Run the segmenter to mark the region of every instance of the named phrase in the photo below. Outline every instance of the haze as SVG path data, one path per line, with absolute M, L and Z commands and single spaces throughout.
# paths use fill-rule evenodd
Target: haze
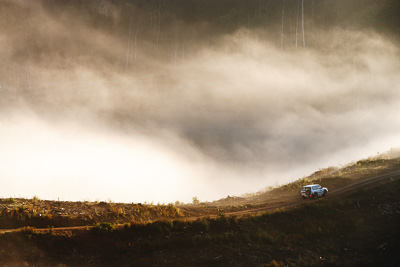
M 183 15 L 187 7 L 179 1 L 69 1 L 4 1 L 0 2 L 1 27 L 0 32 L 0 178 L 2 182 L 0 197 L 37 197 L 43 199 L 84 200 L 108 200 L 126 202 L 190 202 L 195 195 L 202 201 L 212 201 L 228 195 L 239 195 L 292 181 L 325 167 L 335 166 L 371 156 L 400 146 L 400 64 L 397 34 L 390 32 L 383 32 L 368 26 L 353 25 L 344 19 L 328 19 L 330 12 L 324 1 L 318 4 L 305 1 L 305 28 L 306 46 L 302 44 L 301 16 L 296 27 L 297 1 L 264 1 L 249 1 L 248 11 L 258 2 L 260 22 L 264 15 L 268 25 L 252 21 L 254 16 L 229 24 L 208 20 L 199 16 L 191 20 Z M 319 10 L 326 15 L 313 15 Z M 282 19 L 283 2 L 286 8 Z M 318 20 L 325 17 L 323 26 Z

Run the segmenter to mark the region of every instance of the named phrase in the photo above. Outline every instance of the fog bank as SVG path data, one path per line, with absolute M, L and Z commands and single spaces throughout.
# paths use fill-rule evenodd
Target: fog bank
M 26 35 L 15 32 L 0 35 L 0 51 L 4 59 L 1 69 L 0 108 L 0 175 L 2 182 L 0 196 L 29 197 L 36 195 L 44 199 L 85 200 L 108 200 L 128 202 L 190 202 L 193 196 L 210 201 L 229 195 L 237 195 L 292 181 L 325 167 L 336 166 L 371 156 L 400 146 L 400 66 L 398 45 L 372 30 L 328 29 L 324 31 L 324 43 L 331 45 L 320 49 L 315 47 L 294 49 L 293 42 L 281 48 L 275 39 L 267 40 L 260 38 L 259 29 L 253 30 L 244 27 L 193 48 L 195 41 L 186 41 L 186 46 L 169 43 L 159 49 L 145 40 L 135 43 L 132 34 L 131 41 L 87 25 L 75 29 L 65 23 L 72 20 L 67 13 L 59 22 L 39 7 L 35 19 L 48 22 L 45 27 L 32 29 L 37 41 L 47 34 L 54 43 L 38 44 L 38 50 L 30 50 L 28 58 L 20 57 Z M 307 32 L 311 40 L 319 38 L 321 31 Z M 119 18 L 118 11 L 107 15 Z M 57 45 L 62 46 L 57 53 L 53 51 Z M 65 35 L 69 38 L 63 47 Z

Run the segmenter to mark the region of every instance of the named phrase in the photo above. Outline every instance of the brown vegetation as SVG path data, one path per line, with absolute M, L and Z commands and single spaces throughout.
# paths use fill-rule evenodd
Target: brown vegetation
M 94 225 L 101 222 L 111 222 L 117 224 L 136 222 L 150 222 L 162 219 L 175 219 L 245 211 L 258 208 L 265 208 L 277 206 L 282 206 L 286 203 L 299 199 L 299 192 L 301 187 L 306 184 L 317 183 L 327 187 L 331 192 L 346 185 L 359 181 L 363 178 L 386 173 L 400 169 L 399 159 L 379 159 L 360 160 L 356 163 L 340 168 L 329 168 L 320 170 L 308 176 L 277 188 L 241 197 L 229 196 L 223 199 L 209 203 L 186 204 L 180 203 L 176 206 L 172 204 L 136 204 L 105 202 L 73 202 L 41 200 L 36 197 L 29 199 L 9 198 L 0 200 L 0 229 L 8 229 L 29 226 L 34 226 L 38 228 Z
M 148 222 L 156 220 L 161 218 L 166 219 L 174 219 L 182 217 L 180 210 L 171 204 L 166 205 L 162 204 L 152 205 L 154 204 L 133 204 L 105 202 L 95 203 L 97 202 L 70 202 L 52 201 L 33 199 L 14 199 L 11 202 L 8 198 L 0 201 L 0 229 L 18 228 L 25 226 L 34 226 L 40 228 L 51 226 L 56 227 L 76 226 L 93 225 L 100 222 L 107 221 L 115 223 L 129 223 L 133 221 Z
M 7 265 L 24 264 L 28 266 L 40 265 L 51 266 L 60 264 L 69 266 L 104 265 L 113 265 L 147 266 L 151 265 L 174 266 L 200 265 L 269 266 L 332 266 L 355 265 L 380 266 L 398 266 L 400 260 L 397 250 L 399 243 L 400 204 L 398 196 L 400 189 L 400 180 L 396 179 L 369 189 L 359 191 L 345 198 L 328 198 L 324 200 L 307 202 L 297 208 L 253 215 L 228 217 L 221 213 L 216 219 L 201 218 L 195 221 L 166 220 L 149 223 L 132 223 L 119 230 L 109 223 L 101 223 L 90 231 L 40 234 L 33 228 L 27 227 L 18 232 L 0 235 L 0 246 L 7 249 L 0 250 L 0 263 Z

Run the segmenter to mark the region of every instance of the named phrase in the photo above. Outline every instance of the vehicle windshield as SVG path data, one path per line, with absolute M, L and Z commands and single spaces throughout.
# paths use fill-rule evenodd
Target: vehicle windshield
M 309 191 L 312 189 L 309 187 L 304 187 L 303 186 L 302 191 Z

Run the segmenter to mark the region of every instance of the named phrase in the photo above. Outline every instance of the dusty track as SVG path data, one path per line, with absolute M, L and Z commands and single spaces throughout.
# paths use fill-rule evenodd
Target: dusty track
M 335 190 L 329 191 L 328 195 L 324 198 L 331 198 L 340 196 L 345 195 L 360 189 L 364 187 L 378 183 L 388 179 L 395 178 L 400 178 L 400 170 L 396 171 L 367 178 L 356 180 L 350 184 L 342 187 Z M 283 208 L 291 208 L 306 202 L 305 201 L 299 197 L 299 198 L 295 200 L 291 200 L 287 201 L 283 200 L 279 203 L 259 208 L 245 210 L 241 211 L 225 213 L 226 216 L 236 216 L 255 213 L 265 212 Z M 203 216 L 191 217 L 185 219 L 191 221 L 202 217 L 215 218 L 218 216 L 216 215 L 209 216 Z
M 397 171 L 361 179 L 356 180 L 349 184 L 331 191 L 329 191 L 327 198 L 332 198 L 342 196 L 371 185 L 393 178 L 400 178 L 400 170 Z M 227 216 L 237 216 L 265 212 L 283 208 L 287 209 L 295 207 L 305 202 L 306 201 L 300 198 L 295 200 L 282 200 L 281 202 L 266 206 L 258 208 L 251 209 L 234 212 L 223 213 Z M 77 226 L 75 227 L 67 227 L 55 228 L 51 229 L 54 232 L 70 232 L 85 231 L 90 229 L 95 226 Z M 189 221 L 193 221 L 202 218 L 215 218 L 218 216 L 216 214 L 214 215 L 197 216 L 182 218 L 181 220 Z M 18 229 L 1 229 L 0 234 L 1 234 L 19 231 Z M 39 228 L 34 231 L 44 233 L 49 232 L 50 228 Z M 122 228 L 124 225 L 121 224 L 116 226 L 118 228 Z

